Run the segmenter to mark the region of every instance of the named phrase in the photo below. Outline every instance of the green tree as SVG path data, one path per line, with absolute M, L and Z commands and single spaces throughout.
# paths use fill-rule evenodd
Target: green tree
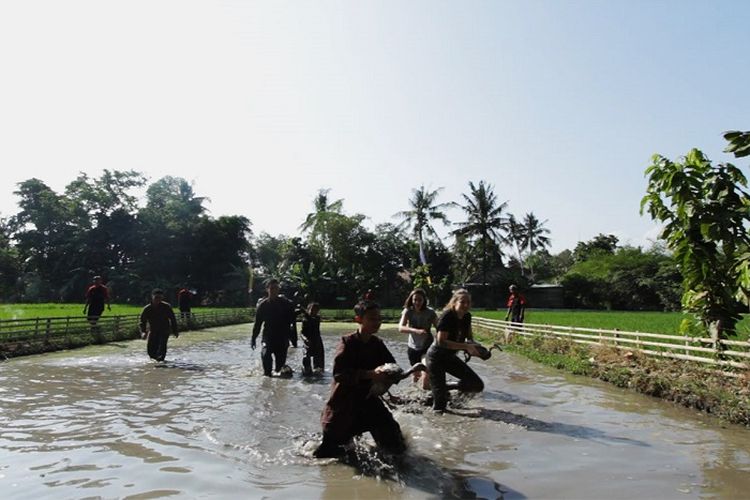
M 16 300 L 17 288 L 17 284 L 21 274 L 21 268 L 20 263 L 16 249 L 11 246 L 11 230 L 7 220 L 0 216 L 0 302 Z
M 521 274 L 525 276 L 525 260 L 523 255 L 524 241 L 524 225 L 518 221 L 513 214 L 508 214 L 506 227 L 507 235 L 505 239 L 508 245 L 515 251 L 516 257 Z
M 749 242 L 747 228 L 750 198 L 744 189 L 747 185 L 746 179 L 739 169 L 728 163 L 714 166 L 701 151 L 694 149 L 678 161 L 672 161 L 660 155 L 653 155 L 652 164 L 645 170 L 649 181 L 647 192 L 641 203 L 641 212 L 647 211 L 653 219 L 664 224 L 662 235 L 680 267 L 683 278 L 682 306 L 688 311 L 695 314 L 706 329 L 716 328 L 721 336 L 734 332 L 736 323 L 741 317 L 738 303 L 735 299 L 743 277 L 742 266 L 747 264 L 746 252 Z
M 504 240 L 503 232 L 506 231 L 508 219 L 503 213 L 507 206 L 507 202 L 499 203 L 491 185 L 481 181 L 476 185 L 469 181 L 470 194 L 462 194 L 465 204 L 460 206 L 467 217 L 466 221 L 455 223 L 460 227 L 453 231 L 454 235 L 463 237 L 475 247 L 481 257 L 481 267 L 483 283 L 487 283 L 488 271 L 493 260 L 497 260 L 498 265 L 502 267 L 502 258 L 501 245 Z
M 724 133 L 724 138 L 730 143 L 725 150 L 725 152 L 732 153 L 737 158 L 745 157 L 750 155 L 750 131 L 740 132 L 742 131 L 728 131 Z
M 33 178 L 19 183 L 19 189 L 15 193 L 20 199 L 18 203 L 20 210 L 11 221 L 19 257 L 23 263 L 24 281 L 21 300 L 34 301 L 61 300 L 64 284 L 69 280 L 72 263 L 76 262 L 79 254 L 82 250 L 79 236 L 84 229 L 80 228 L 77 222 L 75 203 L 64 195 L 57 194 L 41 180 Z
M 547 221 L 541 221 L 531 212 L 525 215 L 521 224 L 522 236 L 522 246 L 528 256 L 532 255 L 539 250 L 543 250 L 549 247 L 551 240 L 547 235 L 551 232 L 544 225 Z M 535 281 L 533 264 L 529 268 L 531 276 L 531 280 Z
M 451 203 L 435 203 L 442 187 L 429 192 L 422 184 L 419 188 L 412 190 L 412 196 L 409 201 L 410 209 L 396 213 L 394 217 L 403 219 L 400 227 L 410 230 L 418 243 L 419 255 L 422 266 L 428 263 L 425 254 L 425 243 L 426 237 L 430 237 L 439 242 L 439 238 L 432 224 L 433 221 L 440 221 L 446 226 L 450 224 L 444 210 L 452 205 Z
M 575 262 L 583 262 L 593 256 L 605 254 L 614 254 L 617 248 L 618 238 L 613 234 L 605 235 L 600 233 L 591 240 L 586 242 L 578 242 L 578 243 L 573 251 L 572 257 Z
M 314 211 L 308 214 L 299 228 L 303 233 L 307 233 L 308 241 L 313 247 L 317 247 L 325 256 L 330 257 L 332 252 L 329 227 L 333 224 L 336 219 L 342 216 L 343 199 L 331 201 L 329 197 L 330 189 L 320 189 L 313 201 Z

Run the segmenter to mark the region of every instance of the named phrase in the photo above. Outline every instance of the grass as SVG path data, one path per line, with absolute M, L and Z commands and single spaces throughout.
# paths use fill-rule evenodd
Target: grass
M 529 309 L 526 313 L 525 321 L 529 323 L 594 328 L 613 330 L 618 329 L 623 331 L 656 333 L 674 335 L 680 335 L 680 323 L 691 316 L 678 312 L 604 311 L 582 310 L 559 310 Z M 750 330 L 750 314 L 746 316 L 737 326 L 738 339 L 746 339 Z M 476 311 L 475 315 L 483 317 L 502 320 L 505 316 L 505 311 Z
M 53 303 L 25 304 L 17 303 L 15 304 L 0 304 L 0 320 L 23 319 L 59 317 L 78 317 L 83 316 L 83 303 Z M 139 314 L 145 305 L 111 304 L 111 312 L 105 308 L 103 316 L 109 316 L 130 315 Z M 209 312 L 217 310 L 228 309 L 225 308 L 193 307 L 192 312 Z M 174 308 L 177 311 L 176 305 Z
M 750 372 L 738 373 L 736 377 L 727 376 L 710 368 L 680 361 L 649 357 L 639 353 L 627 352 L 604 346 L 582 346 L 571 341 L 539 336 L 529 338 L 520 336 L 504 346 L 505 351 L 517 353 L 544 364 L 576 374 L 600 379 L 618 386 L 663 399 L 712 414 L 728 422 L 750 427 Z M 491 335 L 481 335 L 482 340 L 486 343 L 502 340 Z
M 680 334 L 679 328 L 682 320 L 690 316 L 679 312 L 602 311 L 584 310 L 562 310 L 528 309 L 525 319 L 527 323 L 549 324 L 639 332 L 670 334 Z M 83 304 L 69 304 L 48 303 L 44 304 L 0 304 L 0 320 L 45 317 L 69 317 L 82 316 Z M 337 321 L 353 321 L 353 311 L 349 309 L 324 309 L 320 312 L 325 319 Z M 112 311 L 105 310 L 104 315 L 122 315 L 139 314 L 144 305 L 112 304 Z M 384 308 L 382 311 L 384 322 L 397 322 L 401 313 L 401 308 Z M 750 314 L 738 324 L 738 339 L 747 339 L 750 335 Z M 505 319 L 505 310 L 495 310 L 491 311 L 475 310 L 474 315 L 495 319 Z M 223 308 L 202 308 L 193 308 L 194 312 L 218 310 Z

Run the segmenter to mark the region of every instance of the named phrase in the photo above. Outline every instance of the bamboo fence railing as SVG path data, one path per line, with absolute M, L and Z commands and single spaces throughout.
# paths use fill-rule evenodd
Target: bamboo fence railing
M 94 325 L 90 324 L 86 317 L 56 317 L 6 320 L 0 321 L 0 358 L 35 353 L 136 338 L 140 336 L 139 323 L 139 315 L 125 315 L 113 316 L 103 315 Z M 252 322 L 253 309 L 227 309 L 193 313 L 189 319 L 181 318 L 177 312 L 178 327 L 179 331 L 190 330 L 240 323 Z
M 471 318 L 475 329 L 489 332 L 506 342 L 510 341 L 513 336 L 540 336 L 566 339 L 575 343 L 591 345 L 605 345 L 624 350 L 636 351 L 651 356 L 676 359 L 713 365 L 725 370 L 750 370 L 750 342 L 706 337 L 697 337 L 636 332 L 540 324 L 515 323 L 478 317 Z

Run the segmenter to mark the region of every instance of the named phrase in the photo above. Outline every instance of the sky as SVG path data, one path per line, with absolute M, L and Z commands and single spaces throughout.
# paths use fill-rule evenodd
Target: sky
M 517 218 L 532 211 L 550 231 L 554 253 L 603 233 L 617 235 L 622 243 L 648 246 L 659 231 L 648 217 L 638 213 L 646 187 L 645 170 L 655 152 L 675 160 L 697 146 L 715 162 L 732 162 L 747 172 L 748 162 L 724 154 L 724 130 L 750 130 L 750 1 L 542 1 L 191 1 L 133 0 L 125 2 L 20 0 L 0 2 L 0 218 L 17 213 L 17 183 L 37 177 L 59 193 L 82 172 L 97 178 L 104 169 L 141 171 L 153 182 L 168 174 L 189 180 L 198 196 L 207 197 L 210 216 L 243 215 L 251 220 L 254 233 L 296 235 L 319 189 L 330 189 L 331 199 L 344 199 L 344 213 L 367 215 L 369 225 L 397 221 L 392 215 L 406 209 L 414 188 L 442 189 L 438 202 L 462 202 L 471 182 L 486 181 Z M 452 221 L 464 220 L 459 208 L 447 211 Z M 447 227 L 439 231 L 450 242 Z

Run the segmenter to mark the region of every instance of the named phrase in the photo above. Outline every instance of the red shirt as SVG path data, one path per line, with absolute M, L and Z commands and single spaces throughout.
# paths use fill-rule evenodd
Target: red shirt
M 510 308 L 511 307 L 513 306 L 515 301 L 517 300 L 518 301 L 517 305 L 525 306 L 526 304 L 526 300 L 524 296 L 519 293 L 511 293 L 507 301 L 506 307 Z
M 109 300 L 108 289 L 105 285 L 96 285 L 96 284 L 89 287 L 86 292 L 86 297 L 90 304 L 104 304 L 104 302 Z

